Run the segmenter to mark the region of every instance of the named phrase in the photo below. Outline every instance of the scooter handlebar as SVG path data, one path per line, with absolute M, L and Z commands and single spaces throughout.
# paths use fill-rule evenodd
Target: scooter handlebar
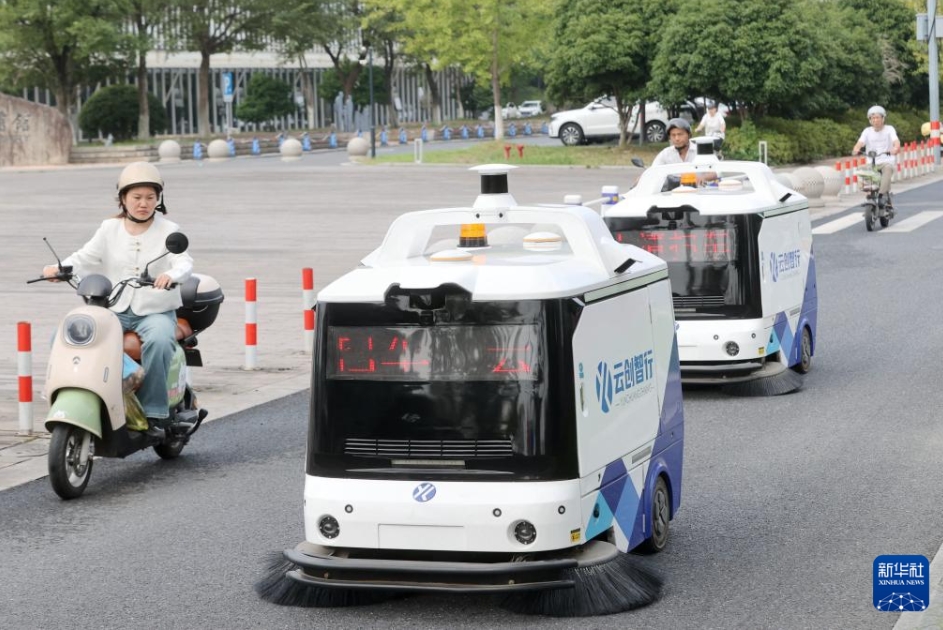
M 43 281 L 63 281 L 67 282 L 73 279 L 72 266 L 64 266 L 53 276 L 46 277 L 45 276 L 27 281 L 27 284 Z

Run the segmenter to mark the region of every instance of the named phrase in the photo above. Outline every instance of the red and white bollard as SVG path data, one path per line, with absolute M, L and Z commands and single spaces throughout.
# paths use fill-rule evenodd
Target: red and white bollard
M 257 303 L 256 278 L 249 278 L 245 280 L 245 362 L 244 369 L 249 370 L 257 369 Z
M 936 166 L 937 147 L 939 147 L 941 142 L 940 137 L 941 124 L 939 120 L 932 120 L 930 124 L 931 126 L 930 142 L 931 164 L 931 172 L 935 172 Z
M 313 276 L 313 270 L 310 268 L 302 268 L 302 289 L 304 325 L 304 353 L 313 353 L 315 314 L 313 309 L 315 302 L 315 298 Z
M 851 174 L 852 170 L 851 161 L 846 159 L 844 163 L 844 188 L 843 190 L 844 194 L 851 194 L 853 191 L 851 184 Z
M 29 322 L 18 322 L 17 327 L 18 351 L 17 357 L 19 401 L 19 435 L 28 435 L 32 434 L 32 405 L 33 395 L 31 349 L 31 326 Z

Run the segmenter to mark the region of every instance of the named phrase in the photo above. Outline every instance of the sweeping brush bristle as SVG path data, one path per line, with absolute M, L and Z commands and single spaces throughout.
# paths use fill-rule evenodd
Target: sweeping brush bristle
M 383 602 L 391 597 L 388 593 L 382 592 L 346 589 L 327 588 L 299 583 L 285 574 L 298 567 L 286 559 L 281 552 L 273 552 L 267 559 L 266 575 L 254 585 L 254 589 L 260 598 L 268 602 L 284 606 L 325 608 L 357 606 Z
M 623 553 L 617 553 L 613 558 L 601 563 L 564 570 L 560 578 L 572 580 L 575 587 L 511 594 L 502 601 L 501 607 L 512 612 L 531 615 L 544 615 L 558 617 L 584 617 L 614 614 L 649 605 L 660 597 L 663 584 L 662 579 L 650 570 L 638 564 L 638 560 Z
M 776 396 L 792 392 L 799 389 L 803 384 L 803 376 L 790 369 L 784 369 L 778 373 L 767 376 L 763 376 L 750 380 L 727 384 L 721 388 L 724 393 L 734 396 Z

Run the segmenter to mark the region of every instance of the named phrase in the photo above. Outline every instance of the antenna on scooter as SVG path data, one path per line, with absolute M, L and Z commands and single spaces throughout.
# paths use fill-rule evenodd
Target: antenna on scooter
M 51 245 L 48 241 L 46 237 L 43 237 L 43 241 L 45 242 L 47 246 L 53 254 L 57 261 L 59 272 L 61 273 L 65 271 L 64 267 L 61 262 L 61 260 Z

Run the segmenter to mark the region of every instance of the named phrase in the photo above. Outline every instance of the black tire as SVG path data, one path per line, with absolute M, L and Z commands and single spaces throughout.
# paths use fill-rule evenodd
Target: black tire
M 153 448 L 156 454 L 161 458 L 167 460 L 176 459 L 181 453 L 187 442 L 183 439 L 176 439 L 169 442 L 156 445 Z
M 803 327 L 800 342 L 800 351 L 799 362 L 793 368 L 797 373 L 805 374 L 811 371 L 812 367 L 812 346 L 811 333 L 808 327 Z
M 869 232 L 873 231 L 874 227 L 874 221 L 875 209 L 872 204 L 866 204 L 864 210 L 864 215 L 866 230 Z
M 659 476 L 652 491 L 650 505 L 651 527 L 651 536 L 639 546 L 639 550 L 644 553 L 657 553 L 663 550 L 668 544 L 671 503 L 670 498 L 664 477 Z
M 879 218 L 880 225 L 885 228 L 889 226 L 890 220 L 890 216 L 885 215 L 880 217 Z
M 87 434 L 85 430 L 75 426 L 66 424 L 57 424 L 53 429 L 48 455 L 48 467 L 50 483 L 53 489 L 59 497 L 65 500 L 75 499 L 82 495 L 89 481 L 93 465 L 92 457 L 94 444 L 90 443 L 90 450 L 88 458 L 84 465 L 80 465 L 79 460 L 82 443 Z
M 645 138 L 648 143 L 658 143 L 665 142 L 667 139 L 666 126 L 660 121 L 647 122 L 645 128 Z
M 559 136 L 562 143 L 567 146 L 574 146 L 586 143 L 585 142 L 585 137 L 580 126 L 574 123 L 565 123 L 559 131 Z

